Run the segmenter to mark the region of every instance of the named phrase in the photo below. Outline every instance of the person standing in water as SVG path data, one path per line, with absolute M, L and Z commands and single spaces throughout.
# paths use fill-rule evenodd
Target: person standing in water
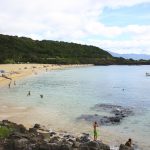
M 11 85 L 11 80 L 10 83 L 8 85 L 9 89 Z
M 16 82 L 14 80 L 14 85 L 16 85 Z
M 94 131 L 94 141 L 98 140 L 97 139 L 97 129 L 96 129 L 98 126 L 97 122 L 95 121 L 93 125 Z

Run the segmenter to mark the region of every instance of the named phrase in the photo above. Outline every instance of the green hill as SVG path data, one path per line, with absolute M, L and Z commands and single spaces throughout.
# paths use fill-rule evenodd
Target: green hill
M 46 63 L 67 64 L 93 64 L 112 59 L 113 57 L 107 52 L 99 48 L 94 46 L 90 46 L 73 43 L 62 42 L 58 41 L 44 40 L 40 41 L 36 40 L 29 39 L 31 38 L 12 36 L 4 35 L 0 34 L 0 63 L 27 63 L 25 62 L 34 63 Z

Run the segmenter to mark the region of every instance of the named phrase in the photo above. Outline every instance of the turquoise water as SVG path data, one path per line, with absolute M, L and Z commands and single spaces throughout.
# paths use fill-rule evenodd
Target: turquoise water
M 90 109 L 93 106 L 98 103 L 103 103 L 114 104 L 123 106 L 128 107 L 132 107 L 136 115 L 124 119 L 120 125 L 103 127 L 101 128 L 105 129 L 111 133 L 120 136 L 124 136 L 125 138 L 132 137 L 139 144 L 143 146 L 144 145 L 146 149 L 150 149 L 149 138 L 150 140 L 150 77 L 146 77 L 145 74 L 146 72 L 150 72 L 150 66 L 89 66 L 87 67 L 71 68 L 60 70 L 55 70 L 47 72 L 40 73 L 40 74 L 31 76 L 19 81 L 16 81 L 17 85 L 9 89 L 8 87 L 2 88 L 0 90 L 0 99 L 1 105 L 7 103 L 14 105 L 14 104 L 18 107 L 26 107 L 35 110 L 30 112 L 27 117 L 24 113 L 23 117 L 18 114 L 20 122 L 25 119 L 27 121 L 28 119 L 30 123 L 34 122 L 38 122 L 45 123 L 50 126 L 54 126 L 61 129 L 61 128 L 71 130 L 82 130 L 86 129 L 92 125 L 90 124 L 76 121 L 76 117 L 80 116 L 82 114 L 93 114 L 97 113 Z M 31 96 L 27 96 L 28 91 L 31 91 Z M 43 99 L 40 98 L 40 94 L 44 95 Z M 124 91 L 121 89 L 125 89 Z

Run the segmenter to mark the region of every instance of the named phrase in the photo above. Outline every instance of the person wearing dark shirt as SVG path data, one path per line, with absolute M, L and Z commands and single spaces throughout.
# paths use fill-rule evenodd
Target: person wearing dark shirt
M 133 140 L 129 139 L 128 140 L 125 144 L 126 146 L 131 147 L 132 141 Z

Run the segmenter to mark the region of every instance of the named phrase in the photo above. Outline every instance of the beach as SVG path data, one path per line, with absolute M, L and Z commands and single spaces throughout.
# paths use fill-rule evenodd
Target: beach
M 37 75 L 38 73 L 52 70 L 61 69 L 72 67 L 76 67 L 89 66 L 87 65 L 63 65 L 47 64 L 0 64 L 0 70 L 5 71 L 5 72 L 0 74 L 0 84 L 1 88 L 3 86 L 8 86 L 11 80 L 10 79 L 12 79 L 12 83 L 13 82 L 26 77 L 30 75 Z M 7 78 L 2 77 L 2 74 L 6 74 L 6 77 L 11 78 L 9 79 L 5 79 Z

